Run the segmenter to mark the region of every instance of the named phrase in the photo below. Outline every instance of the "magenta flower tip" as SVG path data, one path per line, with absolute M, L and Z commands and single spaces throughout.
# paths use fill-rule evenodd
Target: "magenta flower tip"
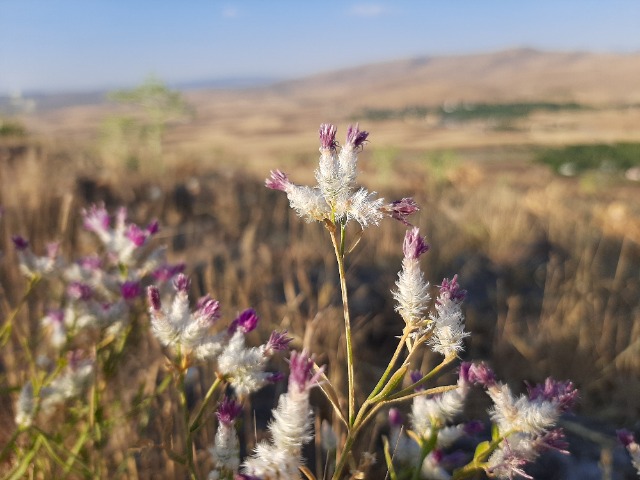
M 232 397 L 224 397 L 218 406 L 216 413 L 218 420 L 225 425 L 230 426 L 240 414 L 242 411 L 242 405 L 234 400 Z
M 76 300 L 80 300 L 85 301 L 91 298 L 93 293 L 92 289 L 89 285 L 79 282 L 71 282 L 67 288 L 67 293 L 69 297 Z
M 156 281 L 161 282 L 166 282 L 172 279 L 176 275 L 183 272 L 185 268 L 184 262 L 179 264 L 173 265 L 166 264 L 162 265 L 152 272 L 152 276 Z
M 542 399 L 540 400 L 553 402 L 559 405 L 561 411 L 564 412 L 571 410 L 575 405 L 577 401 L 579 392 L 571 381 L 564 381 L 566 382 L 557 381 L 551 378 L 547 378 L 544 384 L 535 385 L 534 387 L 528 386 L 529 396 L 530 400 Z
M 495 373 L 485 363 L 479 363 L 463 362 L 460 366 L 459 377 L 463 383 L 480 385 L 487 388 L 497 384 L 497 379 Z
M 196 307 L 197 311 L 197 315 L 205 318 L 208 323 L 212 323 L 216 321 L 220 316 L 220 305 L 218 301 L 213 299 L 208 295 L 207 295 L 198 300 Z
M 153 220 L 146 228 L 148 235 L 153 235 L 159 232 L 159 223 L 157 220 Z
M 442 284 L 439 289 L 440 295 L 453 301 L 458 302 L 463 301 L 467 294 L 466 290 L 461 289 L 457 281 L 458 276 L 457 274 L 450 280 L 446 278 L 442 280 Z
M 231 334 L 235 333 L 238 328 L 242 333 L 246 334 L 256 328 L 259 318 L 257 314 L 254 309 L 248 308 L 239 314 L 237 318 L 233 321 L 229 327 L 228 332 Z
M 160 293 L 158 288 L 154 286 L 149 286 L 147 289 L 147 297 L 148 303 L 151 309 L 155 311 L 161 311 L 161 306 Z
M 102 262 L 100 258 L 96 255 L 92 255 L 90 256 L 84 257 L 78 260 L 78 264 L 79 264 L 81 268 L 89 270 L 97 270 L 101 268 Z
M 142 246 L 145 242 L 149 233 L 141 229 L 136 224 L 130 224 L 125 235 L 136 247 Z
M 132 300 L 139 296 L 142 292 L 141 287 L 139 282 L 135 281 L 127 281 L 122 284 L 120 289 L 123 299 L 128 300 Z
M 418 370 L 415 370 L 410 372 L 410 379 L 412 383 L 415 383 L 419 381 L 423 378 L 423 374 Z M 416 391 L 419 391 L 424 390 L 424 386 L 418 386 L 420 387 L 416 387 Z
M 273 331 L 271 334 L 269 339 L 267 343 L 267 350 L 276 351 L 283 351 L 287 349 L 289 345 L 293 338 L 287 336 L 287 330 L 285 330 L 281 332 Z
M 412 198 L 407 197 L 400 200 L 397 200 L 388 205 L 383 207 L 383 211 L 395 219 L 407 226 L 413 226 L 407 221 L 407 217 L 420 210 L 417 204 Z
M 328 124 L 321 124 L 319 131 L 319 136 L 322 149 L 329 150 L 335 150 L 337 145 L 335 138 L 337 131 L 335 126 L 327 123 Z
M 389 411 L 389 422 L 392 427 L 399 427 L 403 425 L 403 417 L 400 411 L 396 408 L 391 408 Z
M 287 187 L 291 184 L 286 174 L 280 170 L 276 170 L 270 172 L 271 177 L 265 180 L 265 187 L 276 190 L 285 191 L 286 193 Z
M 11 237 L 11 239 L 15 248 L 19 251 L 25 251 L 29 246 L 29 242 L 23 237 L 19 235 L 15 235 Z
M 421 236 L 418 228 L 414 227 L 406 232 L 403 247 L 403 252 L 406 259 L 418 259 L 420 256 L 428 251 L 430 247 Z
M 367 140 L 369 132 L 365 131 L 360 131 L 358 123 L 354 126 L 350 125 L 347 130 L 346 143 L 345 145 L 353 148 L 357 148 L 363 145 Z
M 64 314 L 63 310 L 57 309 L 52 309 L 47 312 L 46 316 L 51 322 L 59 325 L 63 323 L 64 318 Z
M 314 363 L 313 357 L 308 355 L 305 350 L 301 353 L 293 351 L 290 357 L 290 367 L 289 385 L 290 387 L 295 386 L 299 391 L 303 391 L 319 381 L 322 371 L 322 369 L 315 374 L 312 375 Z
M 270 374 L 269 374 L 266 380 L 270 383 L 276 383 L 282 381 L 285 377 L 285 375 L 281 372 L 274 372 Z
M 173 282 L 173 285 L 177 292 L 188 292 L 191 283 L 189 278 L 185 275 L 181 273 L 176 276 L 176 277 Z
M 94 204 L 89 207 L 89 210 L 82 210 L 82 214 L 84 218 L 84 222 L 83 224 L 86 229 L 94 232 L 107 230 L 109 228 L 110 224 L 109 216 L 107 211 L 102 204 L 99 206 Z
M 617 437 L 620 442 L 625 448 L 629 446 L 630 444 L 635 443 L 635 438 L 632 432 L 626 429 L 621 429 L 616 431 Z

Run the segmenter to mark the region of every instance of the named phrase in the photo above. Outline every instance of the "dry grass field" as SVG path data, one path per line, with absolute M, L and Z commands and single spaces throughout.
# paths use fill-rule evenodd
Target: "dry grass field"
M 363 184 L 391 200 L 412 194 L 422 209 L 415 220 L 432 245 L 424 265 L 431 282 L 457 274 L 469 294 L 466 306 L 467 328 L 472 332 L 463 358 L 488 361 L 500 376 L 520 389 L 523 380 L 542 381 L 546 376 L 573 380 L 581 391 L 579 418 L 566 427 L 595 444 L 605 464 L 614 448 L 614 428 L 640 428 L 640 184 L 615 173 L 597 170 L 566 178 L 533 160 L 541 149 L 569 145 L 640 141 L 640 56 L 512 50 L 493 54 L 397 61 L 244 91 L 192 91 L 184 95 L 195 111 L 192 119 L 170 126 L 164 139 L 162 164 L 143 164 L 134 172 L 98 150 L 100 123 L 119 108 L 110 104 L 74 106 L 22 116 L 29 136 L 0 140 L 0 252 L 1 317 L 7 318 L 25 290 L 10 237 L 17 232 L 29 238 L 35 250 L 42 250 L 47 240 L 60 239 L 65 255 L 85 249 L 78 212 L 89 203 L 103 201 L 110 208 L 125 204 L 137 222 L 157 217 L 162 227 L 158 242 L 167 242 L 171 260 L 185 262 L 199 293 L 210 292 L 231 310 L 253 306 L 264 320 L 264 333 L 277 326 L 289 329 L 296 348 L 307 346 L 330 371 L 342 333 L 336 265 L 324 229 L 298 221 L 283 196 L 262 187 L 270 169 L 282 168 L 298 183 L 311 183 L 316 162 L 318 124 L 329 121 L 338 125 L 340 138 L 349 123 L 358 121 L 372 135 L 360 158 Z M 401 260 L 402 228 L 387 222 L 364 237 L 346 274 L 354 289 L 353 313 L 359 385 L 371 385 L 383 364 L 381 354 L 391 355 L 392 339 L 402 329 L 390 295 Z M 167 478 L 184 478 L 184 473 L 158 448 L 174 413 L 159 397 L 149 404 L 144 428 L 116 427 L 103 451 L 103 469 L 123 478 L 156 478 L 154 472 L 163 471 Z M 581 109 L 539 110 L 504 121 L 486 118 L 449 122 L 435 110 L 443 105 L 506 104 L 512 102 L 576 102 Z M 135 395 L 126 385 L 149 387 L 164 369 L 157 343 L 142 336 L 113 381 L 121 387 L 106 395 Z M 12 340 L 1 353 L 0 445 L 13 429 L 13 404 L 25 374 L 21 345 Z M 16 318 L 34 343 L 47 291 L 36 291 Z M 372 109 L 397 112 L 409 106 L 426 107 L 428 113 L 371 119 Z M 204 427 L 199 446 L 203 448 L 213 440 L 214 429 Z M 253 419 L 245 418 L 249 450 L 254 445 Z M 258 401 L 270 403 L 277 391 L 267 391 Z M 435 359 L 426 355 L 422 364 L 433 366 Z

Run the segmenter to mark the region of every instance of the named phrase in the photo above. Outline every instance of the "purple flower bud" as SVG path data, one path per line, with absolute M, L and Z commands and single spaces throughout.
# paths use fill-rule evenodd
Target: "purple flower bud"
M 259 318 L 256 312 L 252 308 L 248 308 L 239 314 L 237 318 L 233 321 L 229 327 L 228 332 L 231 334 L 235 333 L 238 328 L 242 333 L 246 334 L 256 328 Z
M 60 325 L 63 323 L 64 319 L 64 313 L 62 310 L 58 309 L 52 309 L 47 312 L 46 317 L 52 323 Z
M 132 300 L 141 295 L 141 287 L 139 282 L 135 281 L 127 281 L 122 284 L 120 289 L 123 299 L 128 300 Z
M 173 265 L 166 264 L 162 265 L 152 272 L 152 275 L 155 280 L 161 282 L 167 282 L 176 275 L 183 272 L 185 268 L 184 262 L 179 264 Z
M 84 225 L 85 229 L 95 232 L 108 230 L 110 223 L 109 216 L 103 205 L 99 206 L 94 204 L 87 210 L 83 210 L 82 214 L 84 218 Z
M 67 288 L 67 295 L 71 298 L 77 300 L 81 300 L 85 301 L 90 299 L 93 293 L 92 289 L 89 285 L 79 282 L 71 282 Z
M 304 351 L 300 353 L 293 351 L 290 357 L 290 365 L 289 388 L 296 387 L 301 392 L 316 384 L 322 373 L 322 369 L 314 374 L 312 375 L 314 363 L 313 358 L 311 357 Z
M 410 372 L 410 379 L 412 383 L 416 383 L 422 379 L 423 375 L 419 370 L 415 370 Z M 424 390 L 424 386 L 419 386 L 415 388 L 416 391 L 420 391 Z
M 291 183 L 288 178 L 286 174 L 279 170 L 275 170 L 270 172 L 271 178 L 265 179 L 265 187 L 276 190 L 284 191 L 286 192 Z
M 267 375 L 266 381 L 270 383 L 276 383 L 282 381 L 285 377 L 285 375 L 281 372 L 274 372 Z
M 396 408 L 391 408 L 389 411 L 389 422 L 392 427 L 399 427 L 403 425 L 403 418 L 401 412 Z
M 176 290 L 176 291 L 181 292 L 189 292 L 188 291 L 190 287 L 190 279 L 185 275 L 181 273 L 176 276 L 176 277 L 173 282 L 173 285 Z
M 84 269 L 91 270 L 97 270 L 101 268 L 102 262 L 100 258 L 95 255 L 84 257 L 78 260 L 78 264 Z
M 477 364 L 468 362 L 463 362 L 461 365 L 459 374 L 462 381 L 469 384 L 476 384 L 488 388 L 495 385 L 497 381 L 495 374 L 486 364 L 482 363 Z
M 212 324 L 219 318 L 220 314 L 220 307 L 219 302 L 213 299 L 208 295 L 206 295 L 198 300 L 196 307 L 196 316 L 203 319 L 207 323 Z
M 429 250 L 430 246 L 425 242 L 423 237 L 420 237 L 418 228 L 414 227 L 406 232 L 403 247 L 403 251 L 405 258 L 412 259 L 418 259 L 421 255 L 425 253 Z
M 24 251 L 29 248 L 29 242 L 23 237 L 19 235 L 15 235 L 11 237 L 11 239 L 15 248 L 19 251 Z
M 287 330 L 281 332 L 273 331 L 271 334 L 266 346 L 267 351 L 283 351 L 287 349 L 292 338 L 287 336 Z
M 457 274 L 450 280 L 446 279 L 448 278 L 443 279 L 442 284 L 439 290 L 441 296 L 450 300 L 457 302 L 463 301 L 466 295 L 466 290 L 461 290 L 457 280 L 458 277 Z
M 569 445 L 565 439 L 564 431 L 559 428 L 548 431 L 536 440 L 536 446 L 539 451 L 550 450 L 555 450 L 562 453 L 567 454 Z
M 321 124 L 319 131 L 319 136 L 322 149 L 329 150 L 335 150 L 337 144 L 335 138 L 337 130 L 335 126 L 331 124 Z
M 124 228 L 126 222 L 127 216 L 127 211 L 126 207 L 120 207 L 117 212 L 116 215 L 116 227 L 119 228 Z
M 51 259 L 55 259 L 58 256 L 60 244 L 59 242 L 51 242 L 46 245 L 47 257 Z
M 630 444 L 635 443 L 635 439 L 634 434 L 630 431 L 626 429 L 621 429 L 616 431 L 617 437 L 620 442 L 625 448 L 629 446 Z
M 345 147 L 357 148 L 363 145 L 367 138 L 369 133 L 365 131 L 360 131 L 357 123 L 355 126 L 349 126 L 347 132 Z
M 157 220 L 153 220 L 146 228 L 147 234 L 149 235 L 153 235 L 159 232 L 159 224 Z
M 241 404 L 236 402 L 232 397 L 224 397 L 220 403 L 219 403 L 216 415 L 219 421 L 224 424 L 228 426 L 232 425 L 235 420 L 240 414 L 242 412 L 242 408 Z
M 407 217 L 420 210 L 415 201 L 411 198 L 403 198 L 403 199 L 394 201 L 390 204 L 383 207 L 384 212 L 405 225 L 412 226 L 407 220 Z
M 556 403 L 563 413 L 573 408 L 578 398 L 578 391 L 571 381 L 562 382 L 547 378 L 544 384 L 540 384 L 532 387 L 528 385 L 529 397 L 532 400 L 539 399 Z
M 145 243 L 148 233 L 141 229 L 136 224 L 130 224 L 125 234 L 125 235 L 135 246 L 140 247 Z
M 465 433 L 470 436 L 474 436 L 481 433 L 485 430 L 485 426 L 483 422 L 477 420 L 473 420 L 464 424 L 463 428 Z
M 155 311 L 161 311 L 161 306 L 160 293 L 158 288 L 154 286 L 149 286 L 147 290 L 147 295 L 148 303 L 151 309 Z

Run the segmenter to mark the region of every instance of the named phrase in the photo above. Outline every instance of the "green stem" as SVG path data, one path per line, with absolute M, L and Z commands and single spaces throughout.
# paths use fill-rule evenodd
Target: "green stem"
M 386 368 L 385 372 L 383 374 L 375 387 L 372 391 L 367 400 L 373 399 L 383 388 L 402 350 L 406 340 L 408 338 L 410 331 L 406 327 L 401 338 L 399 341 L 393 356 Z
M 200 422 L 205 410 L 215 391 L 222 382 L 222 377 L 217 376 L 215 380 L 207 392 L 203 401 L 194 419 L 191 423 L 188 428 L 190 433 L 195 433 L 201 426 Z
M 343 312 L 345 327 L 346 350 L 347 358 L 348 396 L 348 417 L 349 425 L 352 427 L 355 419 L 355 392 L 354 369 L 354 360 L 348 297 L 344 259 L 344 225 L 340 225 L 340 229 L 341 239 L 338 241 L 335 230 L 330 230 L 331 237 L 335 252 L 338 265 L 343 307 Z
M 186 434 L 185 443 L 185 454 L 186 464 L 189 474 L 190 480 L 198 480 L 193 457 L 193 441 L 192 432 L 190 428 L 190 419 L 185 386 L 185 373 L 187 372 L 181 370 L 179 374 L 178 388 L 179 394 L 179 402 L 183 412 L 184 425 Z

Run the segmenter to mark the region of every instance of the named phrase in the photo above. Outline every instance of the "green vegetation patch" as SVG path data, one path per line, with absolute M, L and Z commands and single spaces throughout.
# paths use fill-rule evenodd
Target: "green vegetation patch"
M 361 120 L 384 121 L 402 119 L 423 118 L 429 115 L 436 115 L 443 121 L 452 121 L 461 122 L 479 120 L 494 120 L 505 121 L 525 117 L 536 111 L 547 111 L 552 112 L 583 109 L 588 108 L 575 102 L 562 103 L 542 102 L 516 102 L 514 103 L 464 103 L 434 107 L 419 105 L 406 106 L 402 108 L 366 108 L 356 117 Z
M 556 172 L 566 175 L 576 175 L 592 170 L 611 171 L 609 172 L 625 171 L 630 168 L 640 165 L 640 143 L 617 143 L 613 144 L 574 145 L 561 148 L 551 148 L 540 152 L 537 156 L 536 160 L 553 168 Z

